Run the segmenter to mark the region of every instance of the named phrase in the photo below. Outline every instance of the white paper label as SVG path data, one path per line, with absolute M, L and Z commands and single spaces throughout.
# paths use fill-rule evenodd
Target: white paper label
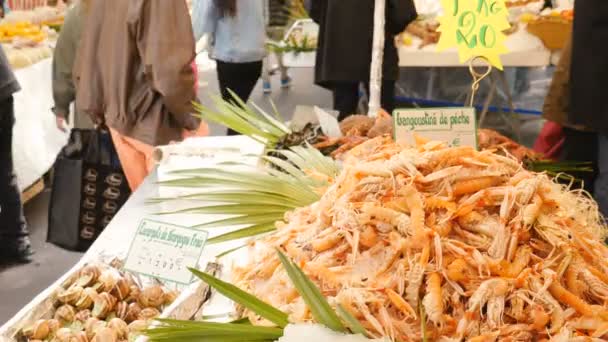
M 301 130 L 308 124 L 318 124 L 325 135 L 331 137 L 341 137 L 342 135 L 337 118 L 339 113 L 336 111 L 320 108 L 316 106 L 313 107 L 298 105 L 295 109 L 293 117 L 290 124 L 291 128 L 295 130 Z
M 435 108 L 413 109 L 399 109 L 394 111 L 393 115 L 395 140 L 399 143 L 403 145 L 415 146 L 415 135 L 429 140 L 446 142 L 450 147 L 463 146 L 471 146 L 477 148 L 477 141 L 475 108 L 467 107 L 462 108 Z
M 315 105 L 314 110 L 320 125 L 322 131 L 326 136 L 331 137 L 341 137 L 342 135 L 340 127 L 338 121 L 336 117 L 339 112 L 333 111 L 336 116 L 332 115 L 326 111 L 316 106 Z
M 141 223 L 133 240 L 124 266 L 126 270 L 159 279 L 185 285 L 190 284 L 194 278 L 188 268 L 197 267 L 208 236 L 207 231 L 183 227 L 144 219 Z
M 301 130 L 309 123 L 318 124 L 317 119 L 313 107 L 301 105 L 296 105 L 292 118 L 290 122 L 290 127 L 295 130 Z

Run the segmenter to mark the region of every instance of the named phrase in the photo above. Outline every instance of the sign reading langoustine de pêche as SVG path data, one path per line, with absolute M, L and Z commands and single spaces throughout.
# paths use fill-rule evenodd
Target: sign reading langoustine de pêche
M 125 262 L 124 268 L 129 271 L 159 279 L 185 285 L 192 283 L 193 276 L 189 269 L 197 267 L 208 236 L 207 231 L 177 226 L 170 224 L 143 219 L 133 240 Z
M 394 135 L 396 142 L 406 146 L 416 146 L 416 136 L 429 140 L 446 142 L 450 146 L 468 146 L 477 147 L 476 121 L 475 108 L 469 107 L 459 107 L 457 108 L 435 108 L 413 109 L 401 109 L 395 110 L 393 114 L 394 126 Z

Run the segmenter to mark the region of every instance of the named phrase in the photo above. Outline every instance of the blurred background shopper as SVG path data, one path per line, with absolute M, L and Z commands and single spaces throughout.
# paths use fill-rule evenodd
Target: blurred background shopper
M 320 25 L 315 69 L 315 83 L 329 89 L 333 92 L 333 101 L 334 109 L 340 112 L 340 120 L 357 112 L 357 106 L 359 102 L 359 87 L 361 83 L 369 84 L 374 22 L 374 0 L 311 0 L 311 18 Z M 412 0 L 386 0 L 386 33 L 383 66 L 383 79 L 381 100 L 382 108 L 391 114 L 395 106 L 395 82 L 399 76 L 398 55 L 395 43 L 395 36 L 404 31 L 407 25 L 417 17 L 416 9 Z
M 590 128 L 597 133 L 597 141 L 590 137 L 585 140 L 596 145 L 597 175 L 595 179 L 593 193 L 603 215 L 608 217 L 608 104 L 606 100 L 605 83 L 608 78 L 608 48 L 605 44 L 608 33 L 608 2 L 601 0 L 587 0 L 583 1 L 576 1 L 574 5 L 574 15 L 570 83 L 570 96 L 569 121 L 572 125 Z M 578 145 L 584 150 L 592 151 L 595 147 L 583 144 Z
M 194 86 L 195 77 L 191 64 L 195 56 L 193 35 L 187 6 L 184 0 L 137 0 L 123 1 L 91 0 L 90 7 L 91 15 L 83 32 L 81 44 L 76 60 L 75 72 L 77 109 L 91 115 L 97 124 L 105 123 L 109 128 L 126 176 L 132 189 L 136 189 L 153 167 L 151 156 L 154 147 L 183 139 L 184 131 L 193 131 L 199 129 L 199 121 L 191 115 L 193 111 L 192 102 L 196 99 Z M 205 133 L 205 127 L 201 126 L 201 133 Z
M 13 94 L 21 89 L 13 73 L 2 47 L 0 47 L 0 263 L 27 262 L 31 261 L 32 250 L 22 204 L 20 190 L 17 183 L 17 179 L 14 169 L 12 153 L 13 126 L 15 122 L 15 116 L 13 102 Z
M 267 4 L 267 27 L 266 31 L 269 40 L 273 42 L 279 42 L 283 40 L 290 21 L 290 16 L 291 0 L 266 0 Z M 283 63 L 283 52 L 275 50 L 272 54 L 267 55 L 264 60 L 263 75 L 262 73 L 263 83 L 263 92 L 267 94 L 272 92 L 271 76 L 278 71 L 280 74 L 280 82 L 281 88 L 285 89 L 291 87 L 291 78 L 288 74 L 288 70 Z M 272 64 L 276 60 L 276 66 Z M 274 56 L 274 60 L 270 57 Z
M 200 40 L 204 34 L 208 35 L 210 57 L 216 61 L 219 86 L 223 98 L 228 101 L 232 99 L 227 89 L 229 89 L 236 93 L 243 101 L 247 102 L 262 72 L 263 60 L 266 54 L 265 43 L 266 38 L 264 12 L 264 0 L 195 0 L 193 4 L 192 17 L 194 33 L 196 41 Z M 236 134 L 232 130 L 228 130 L 228 134 Z
M 56 44 L 53 56 L 53 74 L 52 78 L 54 106 L 53 111 L 56 117 L 57 126 L 61 131 L 66 131 L 70 112 L 70 107 L 76 97 L 72 71 L 80 41 L 81 33 L 86 20 L 86 15 L 90 0 L 78 0 L 68 11 Z M 74 114 L 73 127 L 85 129 L 93 127 L 92 119 L 84 113 L 77 112 Z

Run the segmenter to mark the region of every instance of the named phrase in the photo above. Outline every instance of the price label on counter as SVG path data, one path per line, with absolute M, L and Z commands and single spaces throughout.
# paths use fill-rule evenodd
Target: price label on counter
M 475 108 L 466 107 L 464 108 L 436 108 L 414 109 L 399 109 L 394 111 L 393 115 L 395 140 L 402 145 L 415 146 L 416 142 L 415 139 L 416 135 L 429 140 L 446 142 L 451 146 L 471 146 L 477 148 L 477 136 Z
M 440 26 L 438 30 L 441 34 L 438 44 L 439 51 L 454 47 L 458 48 L 460 62 L 463 63 L 474 57 L 481 56 L 486 58 L 490 64 L 502 70 L 502 65 L 499 55 L 508 52 L 505 44 L 506 36 L 503 32 L 511 27 L 508 19 L 509 13 L 504 0 L 440 0 L 445 14 L 439 18 Z
M 185 285 L 190 284 L 194 278 L 188 267 L 197 267 L 208 236 L 206 231 L 183 227 L 165 223 L 144 219 L 141 223 L 131 244 L 124 267 L 126 270 L 148 276 Z

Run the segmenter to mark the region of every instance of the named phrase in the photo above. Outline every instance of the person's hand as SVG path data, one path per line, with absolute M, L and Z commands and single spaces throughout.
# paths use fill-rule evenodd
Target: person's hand
M 59 130 L 65 133 L 66 131 L 67 133 L 67 123 L 65 118 L 59 115 L 57 115 L 56 118 L 56 125 Z

